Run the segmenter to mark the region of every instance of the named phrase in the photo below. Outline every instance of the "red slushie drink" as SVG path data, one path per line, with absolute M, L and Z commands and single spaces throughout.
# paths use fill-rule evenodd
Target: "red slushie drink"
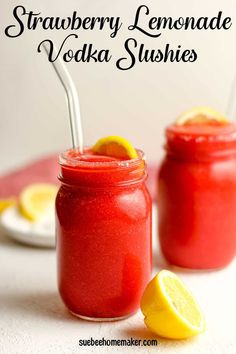
M 86 149 L 83 154 L 70 150 L 60 155 L 61 172 L 59 178 L 62 183 L 56 199 L 57 231 L 58 281 L 61 296 L 68 309 L 74 314 L 85 319 L 100 320 L 111 320 L 123 318 L 136 312 L 140 305 L 140 300 L 144 289 L 151 275 L 151 199 L 145 185 L 146 173 L 146 165 L 143 153 L 137 149 L 137 158 L 124 160 L 120 158 L 95 154 L 91 149 Z

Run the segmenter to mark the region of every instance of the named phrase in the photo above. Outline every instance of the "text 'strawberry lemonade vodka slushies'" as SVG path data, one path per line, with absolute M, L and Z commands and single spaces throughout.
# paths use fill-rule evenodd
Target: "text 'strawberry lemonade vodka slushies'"
M 167 141 L 166 146 L 166 156 L 160 169 L 158 190 L 159 228 L 159 237 L 162 250 L 167 260 L 176 265 L 191 268 L 218 268 L 226 265 L 235 257 L 236 247 L 236 125 L 227 121 L 215 113 L 205 109 L 204 114 L 200 114 L 195 118 L 185 122 L 180 120 L 177 124 L 170 125 L 166 132 Z M 212 115 L 214 119 L 206 119 L 205 114 Z
M 124 160 L 119 158 L 94 154 L 89 148 L 82 155 L 74 150 L 70 150 L 60 155 L 61 172 L 60 176 L 61 186 L 56 200 L 57 222 L 57 242 L 59 291 L 64 302 L 71 312 L 81 317 L 97 320 L 123 318 L 137 311 L 143 291 L 150 277 L 151 271 L 151 200 L 145 185 L 146 173 L 146 166 L 143 153 L 139 150 L 137 158 Z

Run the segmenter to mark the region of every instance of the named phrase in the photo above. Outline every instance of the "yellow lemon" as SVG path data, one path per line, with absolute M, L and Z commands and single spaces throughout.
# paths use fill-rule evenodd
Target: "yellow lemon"
M 205 328 L 205 320 L 201 309 L 192 295 L 177 275 L 167 270 L 162 270 L 150 281 L 145 290 L 141 300 L 141 309 L 145 317 L 144 321 L 147 327 L 153 332 L 160 336 L 175 339 L 184 339 L 198 334 L 204 332 Z
M 129 143 L 129 141 L 124 138 L 117 136 L 110 136 L 99 139 L 96 143 L 92 148 L 93 152 L 97 154 L 109 156 L 117 158 L 126 159 L 134 159 L 138 157 L 138 155 L 136 151 L 133 146 Z
M 43 216 L 50 210 L 54 207 L 55 200 L 58 189 L 57 185 L 43 183 L 41 184 L 33 184 L 26 187 L 21 193 L 19 197 L 19 210 L 22 215 L 26 218 L 31 221 L 37 221 Z
M 0 199 L 0 213 L 2 212 L 9 207 L 15 205 L 16 203 L 16 199 L 14 198 L 7 198 L 5 199 Z
M 223 124 L 227 124 L 229 122 L 228 119 L 223 116 L 223 115 L 216 111 L 211 108 L 202 106 L 203 107 L 195 107 L 181 114 L 176 120 L 176 125 L 194 124 L 211 123 L 218 122 Z

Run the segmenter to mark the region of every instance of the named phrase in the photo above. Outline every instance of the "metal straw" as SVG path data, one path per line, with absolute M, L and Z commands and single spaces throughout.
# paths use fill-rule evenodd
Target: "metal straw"
M 233 120 L 236 120 L 236 77 L 235 77 L 232 83 L 232 84 L 229 96 L 227 108 L 227 117 L 228 117 Z
M 72 144 L 74 149 L 79 149 L 79 153 L 83 153 L 83 134 L 81 118 L 79 100 L 78 94 L 74 83 L 63 61 L 59 55 L 57 60 L 52 63 L 53 67 L 65 90 L 66 94 L 69 113 L 71 133 L 72 139 Z M 49 54 L 49 45 L 44 43 L 43 42 L 43 47 L 46 53 Z M 54 46 L 56 52 L 58 53 L 58 49 Z

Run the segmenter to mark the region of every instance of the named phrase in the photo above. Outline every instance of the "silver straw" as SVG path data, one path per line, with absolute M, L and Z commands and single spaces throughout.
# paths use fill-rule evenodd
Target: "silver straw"
M 69 113 L 71 133 L 72 139 L 72 143 L 74 150 L 79 148 L 79 152 L 83 154 L 83 134 L 81 118 L 79 100 L 78 94 L 74 83 L 63 61 L 59 55 L 57 60 L 52 63 L 53 67 L 65 90 L 66 94 Z M 46 53 L 49 54 L 49 45 L 44 43 L 43 42 L 43 47 Z M 54 46 L 56 52 L 58 53 L 58 49 Z
M 236 77 L 235 77 L 232 83 L 232 85 L 230 91 L 228 102 L 227 109 L 227 117 L 231 119 L 232 120 L 236 120 Z

